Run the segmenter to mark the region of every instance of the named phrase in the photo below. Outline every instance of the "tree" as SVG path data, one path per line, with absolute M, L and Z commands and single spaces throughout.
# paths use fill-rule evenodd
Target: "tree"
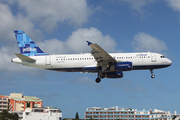
M 172 117 L 173 120 L 176 120 L 174 119 L 178 116 L 174 115 Z
M 8 110 L 3 110 L 0 114 L 0 120 L 18 120 L 19 118 L 18 114 L 16 113 L 12 114 L 14 113 L 9 113 Z
M 76 113 L 75 120 L 79 120 L 79 116 L 77 111 Z
M 13 118 L 13 120 L 18 120 L 19 118 L 18 114 L 16 113 L 14 113 Z
M 6 120 L 6 119 L 8 115 L 9 114 L 7 110 L 3 110 L 0 114 L 0 120 Z
M 92 118 L 88 119 L 91 120 L 95 120 Z

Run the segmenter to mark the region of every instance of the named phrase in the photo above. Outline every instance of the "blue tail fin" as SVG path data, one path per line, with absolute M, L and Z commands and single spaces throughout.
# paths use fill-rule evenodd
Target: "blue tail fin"
M 14 30 L 15 36 L 17 40 L 18 45 L 21 53 L 22 54 L 26 56 L 33 56 L 48 55 L 42 51 L 28 36 L 24 31 L 20 30 Z

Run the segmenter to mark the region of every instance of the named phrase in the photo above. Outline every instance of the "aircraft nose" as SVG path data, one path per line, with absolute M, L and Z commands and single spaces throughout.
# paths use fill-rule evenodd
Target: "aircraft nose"
M 169 58 L 168 60 L 168 64 L 171 65 L 172 65 L 172 62 Z

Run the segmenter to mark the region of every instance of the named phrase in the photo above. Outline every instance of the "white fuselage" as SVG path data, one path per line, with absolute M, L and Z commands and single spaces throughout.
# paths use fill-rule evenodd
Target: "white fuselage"
M 97 65 L 97 61 L 94 58 L 90 53 L 86 53 L 88 54 L 69 54 L 55 55 L 35 56 L 30 56 L 30 58 L 32 58 L 36 60 L 34 63 L 30 63 L 22 60 L 18 58 L 14 58 L 12 61 L 12 62 L 29 66 L 43 69 L 60 71 L 69 72 L 96 72 L 100 71 L 96 69 Z M 133 70 L 150 69 L 155 69 L 167 67 L 171 65 L 172 63 L 172 61 L 166 58 L 162 55 L 158 53 L 144 52 L 140 52 L 142 53 L 108 53 L 118 62 L 132 62 L 133 68 Z

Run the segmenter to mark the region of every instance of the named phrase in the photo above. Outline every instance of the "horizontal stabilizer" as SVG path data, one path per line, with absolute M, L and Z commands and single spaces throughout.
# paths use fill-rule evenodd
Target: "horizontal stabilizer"
M 15 53 L 16 56 L 23 61 L 29 62 L 32 63 L 36 61 L 36 60 L 24 55 L 19 53 Z

